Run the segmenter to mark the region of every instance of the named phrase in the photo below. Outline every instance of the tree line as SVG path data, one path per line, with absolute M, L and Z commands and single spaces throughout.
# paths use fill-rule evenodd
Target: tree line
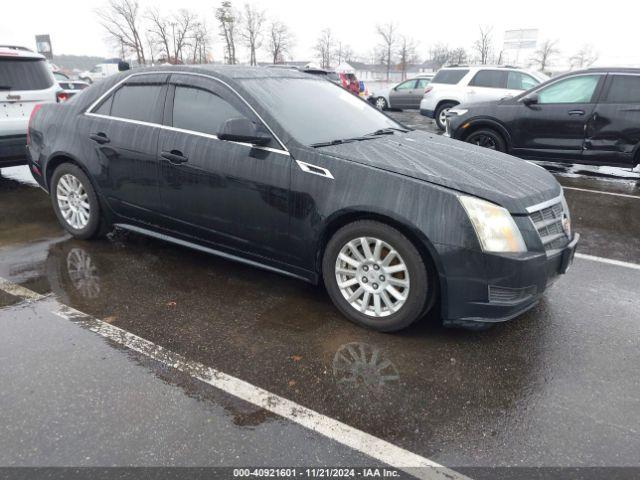
M 259 52 L 268 53 L 271 63 L 284 63 L 290 55 L 295 42 L 295 36 L 286 24 L 276 19 L 269 19 L 264 11 L 247 2 L 239 9 L 229 0 L 223 0 L 213 11 L 213 26 L 203 17 L 187 9 L 179 9 L 173 12 L 162 12 L 157 8 L 141 9 L 138 0 L 108 0 L 107 4 L 96 12 L 110 42 L 118 49 L 121 56 L 133 55 L 139 64 L 156 63 L 207 63 L 213 61 L 211 46 L 215 35 L 222 40 L 225 64 L 239 64 L 238 47 L 244 47 L 248 53 L 248 64 L 257 65 Z M 502 50 L 495 48 L 492 26 L 481 26 L 475 40 L 468 49 L 461 46 L 451 47 L 445 43 L 433 44 L 422 58 L 419 54 L 419 41 L 402 33 L 395 22 L 375 25 L 375 32 L 380 42 L 367 54 L 356 56 L 351 46 L 337 38 L 330 28 L 322 29 L 314 45 L 314 52 L 319 65 L 326 69 L 354 60 L 385 66 L 387 81 L 392 71 L 400 71 L 404 80 L 409 66 L 426 60 L 432 70 L 436 70 L 448 64 L 502 64 L 505 60 Z M 541 42 L 528 63 L 545 72 L 561 53 L 556 40 L 547 39 Z M 587 68 L 599 58 L 591 45 L 586 45 L 568 58 L 572 68 Z

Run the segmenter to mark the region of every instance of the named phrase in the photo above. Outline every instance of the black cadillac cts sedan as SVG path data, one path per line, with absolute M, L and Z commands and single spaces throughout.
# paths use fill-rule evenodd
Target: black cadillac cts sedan
M 352 321 L 384 332 L 405 328 L 438 305 L 445 325 L 480 326 L 510 319 L 533 307 L 549 284 L 570 266 L 579 236 L 571 231 L 569 214 L 560 186 L 547 171 L 510 156 L 404 127 L 350 93 L 325 80 L 290 70 L 231 67 L 200 68 L 166 67 L 123 73 L 93 86 L 64 105 L 44 105 L 32 115 L 29 131 L 30 168 L 35 178 L 50 195 L 58 220 L 74 237 L 88 240 L 115 226 L 324 285 L 338 309 Z

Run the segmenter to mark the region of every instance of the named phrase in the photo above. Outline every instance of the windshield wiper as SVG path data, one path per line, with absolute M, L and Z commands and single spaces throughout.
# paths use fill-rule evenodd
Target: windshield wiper
M 330 141 L 311 144 L 309 145 L 314 148 L 323 147 L 355 142 L 360 141 L 369 140 L 376 137 L 368 136 L 361 137 L 357 137 L 342 139 L 335 139 Z
M 371 136 L 392 135 L 397 131 L 404 133 L 408 133 L 408 130 L 390 127 L 389 128 L 379 129 L 374 132 L 364 135 L 368 137 Z

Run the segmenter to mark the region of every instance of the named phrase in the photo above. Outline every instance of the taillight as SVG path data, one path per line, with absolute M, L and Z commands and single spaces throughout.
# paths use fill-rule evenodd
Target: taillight
M 425 95 L 429 93 L 429 92 L 433 90 L 433 87 L 429 86 L 428 85 L 425 89 L 424 93 Z
M 30 135 L 29 137 L 29 132 L 31 128 L 31 125 L 37 111 L 41 108 L 42 104 L 35 104 L 33 108 L 30 115 L 28 125 L 26 143 L 27 141 L 27 145 L 29 145 Z
M 60 103 L 64 102 L 69 99 L 69 95 L 65 92 L 63 91 L 59 91 L 61 92 L 57 92 L 56 97 L 58 103 Z

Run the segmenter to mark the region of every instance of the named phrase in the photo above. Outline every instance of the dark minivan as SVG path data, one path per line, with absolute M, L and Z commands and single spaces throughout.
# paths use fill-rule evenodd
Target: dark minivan
M 548 285 L 570 266 L 579 236 L 571 231 L 568 209 L 559 184 L 547 171 L 509 156 L 404 127 L 356 96 L 323 79 L 290 69 L 211 67 L 163 67 L 119 74 L 91 87 L 65 104 L 41 107 L 30 123 L 30 169 L 42 188 L 50 193 L 53 209 L 64 228 L 79 239 L 93 238 L 114 226 L 324 285 L 339 310 L 352 321 L 382 331 L 394 331 L 408 326 L 438 305 L 446 325 L 483 326 L 515 317 L 535 305 Z
M 453 138 L 514 155 L 526 159 L 630 167 L 636 167 L 640 162 L 640 69 L 609 69 L 599 68 L 572 72 L 552 79 L 514 98 L 508 98 L 495 102 L 461 105 L 451 110 L 447 122 L 449 135 Z

